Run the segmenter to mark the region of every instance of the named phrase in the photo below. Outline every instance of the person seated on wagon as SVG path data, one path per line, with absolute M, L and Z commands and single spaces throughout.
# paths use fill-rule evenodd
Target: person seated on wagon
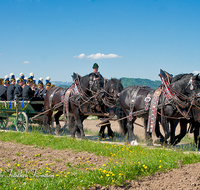
M 6 101 L 7 99 L 7 88 L 9 87 L 10 83 L 9 77 L 7 74 L 4 79 L 4 84 L 2 85 L 0 85 L 0 101 Z
M 7 100 L 10 101 L 14 100 L 14 92 L 16 85 L 15 87 L 16 80 L 15 79 L 15 75 L 12 73 L 10 73 L 10 84 L 8 88 L 7 89 Z
M 31 100 L 32 97 L 33 99 L 34 95 L 34 91 L 32 89 L 34 74 L 32 73 L 30 73 L 30 76 L 27 80 L 27 85 L 24 86 L 22 94 L 23 100 L 27 100 L 25 101 Z
M 14 92 L 14 97 L 15 101 L 16 99 L 20 101 L 23 99 L 22 96 L 22 92 L 23 88 L 22 88 L 24 84 L 24 74 L 22 73 L 20 73 L 20 77 L 18 81 L 17 79 L 17 84 L 15 89 Z
M 37 79 L 33 78 L 33 82 L 32 89 L 33 91 L 37 91 L 37 87 L 36 80 Z
M 27 77 L 24 77 L 24 83 L 22 87 L 23 89 L 27 84 Z
M 35 94 L 35 96 L 39 98 L 40 100 L 44 100 L 44 98 L 46 94 L 47 90 L 44 88 L 43 79 L 41 76 L 38 81 L 38 88 Z
M 47 91 L 50 90 L 51 86 L 51 81 L 50 83 L 51 78 L 49 77 L 46 78 L 46 83 L 45 87 Z

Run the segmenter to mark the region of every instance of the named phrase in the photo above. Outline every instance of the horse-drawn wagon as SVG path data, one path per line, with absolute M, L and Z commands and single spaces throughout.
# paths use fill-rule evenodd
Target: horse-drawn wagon
M 41 111 L 44 104 L 44 101 L 0 101 L 0 127 L 1 129 L 5 129 L 7 127 L 9 120 L 10 117 L 15 118 L 14 122 L 15 124 L 16 130 L 19 131 L 23 132 L 28 130 L 28 127 L 29 123 L 42 123 L 43 120 L 42 115 L 36 119 L 35 120 L 31 120 L 30 118 L 36 115 Z

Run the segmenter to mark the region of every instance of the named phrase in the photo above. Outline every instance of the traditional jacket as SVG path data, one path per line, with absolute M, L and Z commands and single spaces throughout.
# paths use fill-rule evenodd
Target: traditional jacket
M 14 100 L 15 98 L 15 94 L 17 98 L 20 102 L 23 98 L 22 97 L 22 89 L 23 91 L 22 86 L 18 85 L 16 85 L 14 92 Z
M 47 91 L 44 87 L 42 90 L 41 90 L 38 89 L 36 93 L 35 92 L 35 96 L 42 99 L 43 101 Z
M 14 100 L 14 95 L 15 85 L 12 84 L 11 83 L 7 89 L 7 99 L 8 101 L 13 100 Z
M 0 101 L 4 101 L 7 100 L 7 87 L 3 85 L 0 85 Z
M 29 99 L 33 98 L 34 94 L 34 92 L 29 85 L 26 85 L 23 89 L 22 94 L 23 100 L 31 100 Z

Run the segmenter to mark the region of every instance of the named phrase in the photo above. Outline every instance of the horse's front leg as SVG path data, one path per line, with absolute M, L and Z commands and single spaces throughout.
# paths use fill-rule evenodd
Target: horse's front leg
M 193 121 L 192 124 L 192 128 L 194 128 L 194 139 L 196 146 L 196 147 L 198 150 L 199 152 L 200 148 L 200 131 L 199 133 L 200 127 L 200 123 L 196 121 Z
M 128 133 L 130 137 L 131 145 L 138 145 L 137 140 L 134 134 L 134 127 L 133 123 L 135 122 L 136 118 L 135 116 L 132 120 L 129 120 L 129 117 L 127 120 L 127 127 Z M 128 142 L 129 138 L 129 136 L 127 140 Z
M 59 121 L 59 119 L 63 112 L 62 111 L 58 111 L 54 116 L 56 124 L 55 134 L 58 135 L 60 135 L 60 131 L 61 127 Z
M 179 120 L 171 120 L 170 123 L 171 130 L 170 139 L 170 144 L 173 145 L 174 145 L 175 141 L 175 134 L 176 128 L 178 124 Z
M 175 141 L 173 145 L 175 145 L 179 143 L 186 134 L 187 132 L 187 120 L 183 119 L 181 119 L 180 122 L 180 134 L 176 136 L 175 137 Z
M 45 113 L 44 116 L 44 131 L 46 131 L 49 135 L 51 133 L 51 129 L 50 124 L 51 126 L 51 120 L 52 122 L 51 117 L 53 112 L 51 111 L 49 111 Z
M 147 143 L 147 146 L 152 146 L 153 144 L 152 133 L 148 131 L 147 132 L 148 119 L 146 118 L 144 118 L 144 122 L 145 132 L 145 139 Z
M 111 130 L 111 125 L 110 120 L 107 125 L 106 125 L 108 133 L 109 139 L 114 140 L 112 139 L 116 136 L 115 135 L 112 129 Z
M 80 129 L 81 138 L 85 138 L 84 129 L 83 131 L 83 126 L 81 118 L 80 112 L 78 108 L 76 108 L 76 110 L 75 108 L 73 112 L 77 127 Z

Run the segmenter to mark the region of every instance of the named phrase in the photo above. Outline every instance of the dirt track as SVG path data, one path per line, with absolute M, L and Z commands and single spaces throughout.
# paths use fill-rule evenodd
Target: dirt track
M 80 158 L 83 161 L 88 161 L 92 164 L 98 167 L 104 163 L 109 159 L 102 157 L 98 157 L 93 154 L 87 153 L 88 152 L 75 153 L 68 150 L 55 150 L 39 148 L 37 147 L 18 144 L 7 142 L 0 142 L 0 151 L 1 155 L 0 162 L 0 168 L 4 168 L 8 167 L 8 164 L 13 165 L 16 163 L 20 163 L 22 166 L 26 167 L 26 163 L 31 163 L 27 166 L 30 168 L 36 168 L 38 169 L 47 165 L 45 164 L 52 164 L 51 169 L 55 172 L 59 171 L 63 171 L 67 169 L 66 163 L 72 163 L 72 165 L 76 165 L 80 162 Z M 179 169 L 175 169 L 170 171 L 166 173 L 158 173 L 153 176 L 148 177 L 144 178 L 139 181 L 131 181 L 127 182 L 125 186 L 118 187 L 114 186 L 111 186 L 107 188 L 102 187 L 90 188 L 93 189 L 100 189 L 98 190 L 107 189 L 113 190 L 116 189 L 143 189 L 193 189 L 200 189 L 200 163 L 184 166 Z M 89 130 L 98 132 L 99 128 L 95 126 L 101 121 L 97 120 L 84 120 L 84 128 Z M 139 138 L 144 139 L 144 128 L 135 125 L 135 133 Z M 116 132 L 120 132 L 119 126 L 116 122 L 112 122 L 111 128 Z M 40 158 L 34 156 L 37 154 L 41 154 Z M 140 119 L 136 122 L 142 124 L 142 121 Z M 42 161 L 36 161 L 40 159 Z M 31 160 L 33 162 L 27 162 Z

